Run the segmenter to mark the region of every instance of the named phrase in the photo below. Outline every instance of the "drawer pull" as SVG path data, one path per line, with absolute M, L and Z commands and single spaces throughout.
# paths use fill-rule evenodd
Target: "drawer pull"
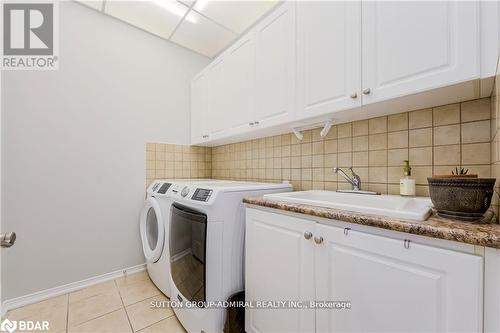
M 349 230 L 350 230 L 352 229 L 347 227 L 345 228 L 344 229 L 344 235 L 346 235 L 347 236 L 349 232 Z
M 409 249 L 410 245 L 410 240 L 405 239 L 404 242 L 404 247 L 405 249 Z
M 304 233 L 304 238 L 307 240 L 311 239 L 313 235 L 311 232 L 307 231 L 305 232 Z

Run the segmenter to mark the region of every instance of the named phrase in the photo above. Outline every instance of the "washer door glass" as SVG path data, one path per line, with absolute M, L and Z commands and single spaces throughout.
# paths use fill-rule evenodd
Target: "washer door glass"
M 159 204 L 155 198 L 152 197 L 147 199 L 141 215 L 140 228 L 143 250 L 146 260 L 156 262 L 160 257 L 162 253 L 164 244 L 164 236 L 165 238 L 163 221 Z
M 182 205 L 174 203 L 171 210 L 170 231 L 170 257 L 172 280 L 178 290 L 185 299 L 192 301 L 205 301 L 206 297 L 206 269 L 205 265 L 206 261 L 206 242 L 207 216 L 203 213 L 197 211 Z
M 146 229 L 147 243 L 149 247 L 149 248 L 152 252 L 156 248 L 158 241 L 158 221 L 157 216 L 154 210 L 155 209 L 151 207 L 148 211 L 146 219 Z

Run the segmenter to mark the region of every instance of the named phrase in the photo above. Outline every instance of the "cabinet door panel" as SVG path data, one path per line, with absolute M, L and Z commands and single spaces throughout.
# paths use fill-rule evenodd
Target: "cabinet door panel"
M 363 105 L 387 99 L 415 93 L 479 77 L 479 33 L 478 14 L 479 2 L 441 1 L 406 1 L 402 2 L 392 1 L 367 1 L 362 3 L 363 77 L 363 89 L 370 88 L 370 93 L 363 96 Z
M 295 301 L 299 300 L 310 301 L 314 299 L 314 241 L 304 239 L 304 231 L 314 232 L 315 222 L 252 209 L 247 209 L 246 222 L 246 301 Z M 314 332 L 314 310 L 284 309 L 247 309 L 245 319 L 247 332 Z
M 227 109 L 226 89 L 227 85 L 227 68 L 225 59 L 222 58 L 215 61 L 210 67 L 208 73 L 208 80 L 209 104 L 207 122 L 207 130 L 211 138 L 221 134 L 224 131 L 228 129 L 229 125 L 227 114 L 228 110 Z
M 256 28 L 256 103 L 257 121 L 260 121 L 262 126 L 282 123 L 289 118 L 292 113 L 295 101 L 294 97 L 295 77 L 295 4 L 289 2 L 282 5 L 274 12 L 260 23 Z
M 455 331 L 480 332 L 482 325 L 482 291 L 483 259 L 478 256 L 412 243 L 407 250 L 403 245 L 403 241 L 350 230 L 346 236 L 341 228 L 319 225 L 316 232 L 326 240 L 316 251 L 316 295 L 319 300 L 338 300 L 351 301 L 353 307 L 349 310 L 325 310 L 317 311 L 317 332 L 446 332 Z
M 361 104 L 361 1 L 302 1 L 297 3 L 297 22 L 298 40 L 297 44 L 298 62 L 297 94 L 298 98 L 298 117 L 303 118 L 341 110 L 362 105 Z
M 227 63 L 227 85 L 225 95 L 227 102 L 227 116 L 231 128 L 242 126 L 247 126 L 255 117 L 255 45 L 254 34 L 250 33 L 237 42 L 225 55 Z
M 193 78 L 191 85 L 191 139 L 195 142 L 199 142 L 204 140 L 203 136 L 207 134 L 206 130 L 206 120 L 208 108 L 208 79 L 206 73 L 202 73 Z

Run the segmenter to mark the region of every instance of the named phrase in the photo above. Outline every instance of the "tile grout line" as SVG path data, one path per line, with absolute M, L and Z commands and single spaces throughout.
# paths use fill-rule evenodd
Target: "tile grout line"
M 126 308 L 123 301 L 120 291 L 117 284 L 116 279 L 113 279 L 113 283 L 116 288 L 119 295 L 121 301 L 122 307 L 105 313 L 79 323 L 71 327 L 77 327 L 89 322 L 103 317 L 110 314 L 124 309 L 126 313 L 129 324 L 133 332 L 130 320 L 128 317 L 128 313 L 126 312 Z M 69 322 L 69 313 L 71 304 L 70 299 L 70 293 L 67 293 L 57 297 L 59 297 L 66 296 L 66 314 L 65 331 L 69 332 L 70 327 Z M 100 296 L 107 293 L 109 291 L 105 291 L 99 293 L 95 295 L 89 296 L 75 302 L 76 303 Z M 129 304 L 129 306 L 143 301 L 149 298 L 155 297 L 162 294 L 159 291 L 158 294 L 143 299 L 133 303 Z M 161 320 L 166 319 L 170 317 L 175 314 L 166 317 Z M 56 297 L 52 297 L 47 300 L 58 298 Z M 87 289 L 84 288 L 77 291 Z M 98 285 L 99 283 L 93 284 Z
M 124 311 L 126 315 L 128 323 L 129 323 L 129 327 L 131 328 L 131 332 L 135 332 L 131 323 L 131 321 L 124 303 L 120 290 L 117 284 L 116 279 L 113 280 L 113 281 L 116 288 L 118 292 L 123 308 Z
M 95 320 L 98 319 L 99 319 L 108 315 L 116 312 L 121 310 L 123 309 L 119 308 L 101 315 L 100 315 L 96 317 L 82 322 L 77 324 L 78 325 L 71 326 L 74 328 L 82 325 Z
M 139 332 L 154 325 L 159 323 L 172 317 L 175 316 L 175 313 L 171 307 L 170 309 L 172 310 L 172 314 L 171 314 L 166 317 L 154 322 L 149 325 L 146 326 L 142 328 L 137 331 L 136 331 L 133 333 Z M 153 297 L 149 297 L 151 298 L 155 297 L 154 295 Z M 148 299 L 150 298 L 145 298 Z
M 69 299 L 70 297 L 70 293 L 68 293 L 67 296 L 67 305 L 66 322 L 66 333 L 70 332 L 69 331 L 69 311 L 70 303 Z
M 140 332 L 148 328 L 161 322 L 169 319 L 173 317 L 176 317 L 177 321 L 178 320 L 175 314 L 172 309 L 172 314 L 168 316 L 167 317 L 160 320 L 149 325 L 142 328 L 136 332 L 133 333 L 135 333 Z
M 94 320 L 97 319 L 99 319 L 105 316 L 110 314 L 121 310 L 124 309 L 128 318 L 128 315 L 126 311 L 126 307 L 125 306 L 122 308 L 117 309 L 106 313 L 80 323 L 74 326 L 75 327 L 79 326 Z M 148 299 L 148 298 L 129 304 L 128 306 L 134 305 Z M 98 296 L 104 294 L 102 293 L 94 296 L 90 296 L 93 297 Z M 151 298 L 157 296 L 156 294 L 155 296 L 149 297 Z M 124 305 L 123 301 L 122 300 L 122 305 Z M 121 296 L 120 297 L 121 299 Z
M 94 320 L 99 319 L 105 316 L 118 311 L 122 309 L 123 308 L 119 308 L 105 313 L 93 318 L 84 321 L 74 326 L 75 327 L 79 326 Z M 107 291 L 106 291 L 82 299 L 75 302 L 76 303 L 96 297 L 107 293 Z M 121 295 L 115 280 L 111 280 L 113 281 L 119 295 L 121 299 Z M 69 301 L 69 293 L 68 296 L 68 304 L 70 304 Z M 69 319 L 68 321 L 68 330 L 69 328 Z M 124 305 L 123 301 L 121 300 L 123 305 Z M 95 284 L 96 285 L 100 283 Z
M 132 330 L 132 332 L 139 332 L 162 321 L 167 319 L 173 316 L 175 316 L 175 314 L 172 309 L 172 314 L 153 323 L 136 331 L 134 331 L 133 327 L 132 327 L 130 318 L 126 309 L 129 306 L 135 305 L 148 299 L 153 298 L 159 295 L 163 295 L 160 293 L 158 294 L 138 301 L 130 304 L 126 306 L 125 305 L 121 296 L 121 294 L 118 286 L 116 282 L 116 280 L 114 280 L 115 285 L 117 289 L 121 299 L 130 326 Z

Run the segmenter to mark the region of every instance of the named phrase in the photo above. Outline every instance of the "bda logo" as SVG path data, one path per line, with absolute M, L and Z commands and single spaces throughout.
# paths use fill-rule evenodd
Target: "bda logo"
M 5 319 L 0 325 L 0 331 L 6 331 L 10 333 L 13 333 L 17 328 L 17 322 L 15 321 L 10 321 L 9 319 Z
M 32 2 L 4 2 L 2 6 L 3 30 L 3 50 L 2 69 L 55 69 L 55 63 L 57 60 L 57 41 L 56 34 L 57 26 L 57 2 L 51 2 L 50 0 L 45 3 L 37 2 Z
M 9 319 L 5 319 L 0 325 L 0 331 L 12 333 L 16 331 L 17 329 L 21 331 L 49 331 L 49 321 L 27 321 L 23 320 L 17 321 L 10 321 Z

